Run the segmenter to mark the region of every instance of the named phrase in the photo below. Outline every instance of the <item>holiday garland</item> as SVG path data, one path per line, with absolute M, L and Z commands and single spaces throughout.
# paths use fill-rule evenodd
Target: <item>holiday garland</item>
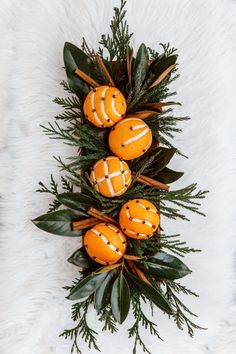
M 130 44 L 132 35 L 125 20 L 125 1 L 121 0 L 120 8 L 115 8 L 110 27 L 111 35 L 102 35 L 98 51 L 91 50 L 84 38 L 81 49 L 70 43 L 64 45 L 64 65 L 68 80 L 61 83 L 69 95 L 65 98 L 55 98 L 55 102 L 64 108 L 64 112 L 55 117 L 55 122 L 43 127 L 44 132 L 52 138 L 59 139 L 76 148 L 76 153 L 65 162 L 59 157 L 55 157 L 62 171 L 60 192 L 52 174 L 50 188 L 40 182 L 38 192 L 52 194 L 54 198 L 47 213 L 36 218 L 34 222 L 37 227 L 53 234 L 72 237 L 82 237 L 83 245 L 67 260 L 79 268 L 79 276 L 68 289 L 68 300 L 76 301 L 72 306 L 72 318 L 76 323 L 75 327 L 64 331 L 60 336 L 72 338 L 72 352 L 81 353 L 78 342 L 79 337 L 83 338 L 90 348 L 99 350 L 96 340 L 97 333 L 88 324 L 87 315 L 92 305 L 97 312 L 98 318 L 103 324 L 103 329 L 115 333 L 131 311 L 134 317 L 134 322 L 127 335 L 134 340 L 133 354 L 139 345 L 144 352 L 150 353 L 140 335 L 140 326 L 146 328 L 153 335 L 161 339 L 156 324 L 145 315 L 142 308 L 148 304 L 154 305 L 175 321 L 179 329 L 187 327 L 189 335 L 193 337 L 194 329 L 204 329 L 192 321 L 191 316 L 196 316 L 179 298 L 179 294 L 199 296 L 176 281 L 192 272 L 180 258 L 188 253 L 201 251 L 188 247 L 179 235 L 165 235 L 160 225 L 161 215 L 173 219 L 188 220 L 182 209 L 204 215 L 199 209 L 199 202 L 208 191 L 197 191 L 197 184 L 192 184 L 179 190 L 170 190 L 169 185 L 182 177 L 183 173 L 172 170 L 167 166 L 175 154 L 185 155 L 171 144 L 174 134 L 181 131 L 176 124 L 190 117 L 174 117 L 172 106 L 180 104 L 168 99 L 177 93 L 169 91 L 169 84 L 178 78 L 176 49 L 161 43 L 162 53 L 141 44 L 135 55 Z

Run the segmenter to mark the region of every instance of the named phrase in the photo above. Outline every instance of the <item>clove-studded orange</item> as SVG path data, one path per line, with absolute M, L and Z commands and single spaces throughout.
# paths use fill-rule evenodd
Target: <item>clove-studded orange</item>
M 160 218 L 159 213 L 157 209 L 152 203 L 147 200 L 143 199 L 135 199 L 129 201 L 123 205 L 120 211 L 119 218 L 119 223 L 122 230 L 126 235 L 132 238 L 139 239 L 146 239 L 152 236 L 155 231 L 156 231 L 158 227 L 160 222 Z
M 116 263 L 124 254 L 126 249 L 127 243 L 126 238 L 119 228 L 111 224 L 107 223 L 101 223 L 96 225 L 92 228 L 86 232 L 83 238 L 83 243 L 86 250 L 89 256 L 95 261 L 99 263 L 104 265 L 108 265 Z
M 103 128 L 112 126 L 122 119 L 126 111 L 127 106 L 125 99 L 123 95 L 117 88 L 109 86 L 101 86 L 91 90 L 88 94 L 84 102 L 83 109 L 85 117 L 92 123 L 98 127 Z
M 130 186 L 132 177 L 131 176 L 131 172 L 126 162 L 122 160 L 115 156 L 109 156 L 97 161 L 93 167 L 91 172 L 90 179 L 94 186 L 95 190 L 104 196 L 111 198 L 115 196 L 119 196 L 125 193 L 128 187 Z
M 125 160 L 131 160 L 136 158 L 144 154 L 150 147 L 152 143 L 152 133 L 150 129 L 146 123 L 142 120 L 138 118 L 125 118 L 114 126 L 111 130 L 109 137 L 109 145 L 112 152 L 119 157 Z

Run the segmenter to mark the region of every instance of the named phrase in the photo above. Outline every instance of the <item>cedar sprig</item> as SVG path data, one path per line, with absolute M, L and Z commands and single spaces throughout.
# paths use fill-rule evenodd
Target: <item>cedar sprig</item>
M 149 330 L 150 334 L 155 336 L 161 340 L 163 340 L 160 336 L 158 330 L 157 331 L 157 326 L 154 322 L 150 321 L 144 313 L 141 306 L 141 299 L 144 298 L 142 295 L 137 294 L 133 294 L 131 300 L 133 315 L 135 319 L 135 321 L 132 327 L 128 329 L 129 337 L 130 338 L 134 338 L 134 341 L 133 354 L 136 354 L 138 346 L 142 349 L 143 353 L 146 353 L 151 354 L 151 353 L 146 346 L 141 337 L 140 332 L 140 326 L 144 327 L 147 330 Z
M 107 306 L 107 307 L 103 309 L 100 313 L 99 321 L 103 322 L 104 324 L 102 328 L 102 331 L 106 331 L 107 330 L 111 332 L 112 333 L 114 333 L 118 331 L 118 329 L 116 325 L 110 305 Z
M 120 6 L 119 8 L 115 7 L 114 10 L 114 15 L 112 19 L 110 24 L 111 34 L 107 35 L 103 34 L 99 43 L 103 46 L 98 49 L 99 55 L 104 56 L 104 49 L 106 49 L 109 55 L 106 59 L 110 61 L 110 62 L 114 60 L 121 61 L 126 58 L 126 54 L 127 48 L 130 44 L 130 40 L 133 34 L 129 32 L 129 28 L 126 20 L 124 19 L 126 12 L 124 9 L 126 2 L 125 0 L 121 0 Z
M 202 327 L 198 325 L 188 318 L 187 314 L 194 317 L 199 317 L 195 314 L 185 305 L 183 303 L 178 297 L 176 294 L 179 294 L 180 292 L 197 297 L 198 295 L 185 287 L 173 281 L 169 280 L 164 280 L 162 281 L 165 285 L 166 289 L 166 295 L 168 299 L 175 309 L 174 319 L 177 326 L 180 330 L 183 330 L 185 325 L 187 327 L 188 333 L 190 337 L 194 337 L 194 331 L 195 329 L 202 330 L 206 330 L 207 328 Z
M 55 198 L 49 205 L 48 213 L 55 211 L 61 206 L 61 204 L 57 197 L 59 193 L 58 188 L 58 184 L 54 179 L 53 175 L 51 173 L 50 178 L 50 184 L 48 188 L 44 183 L 40 181 L 39 184 L 40 188 L 37 189 L 36 192 L 43 193 L 47 193 L 52 194 Z M 61 176 L 61 181 L 62 189 L 67 192 L 73 192 L 73 185 L 63 176 Z
M 77 325 L 73 328 L 64 330 L 59 336 L 66 338 L 65 339 L 69 338 L 72 340 L 72 344 L 71 353 L 75 352 L 81 354 L 82 353 L 79 347 L 78 342 L 80 336 L 87 343 L 89 348 L 93 348 L 98 351 L 100 351 L 99 347 L 97 346 L 96 341 L 97 332 L 92 329 L 89 325 L 87 320 L 87 316 L 90 306 L 93 301 L 93 296 L 91 296 L 82 302 L 77 303 L 72 306 L 72 318 L 74 321 L 78 321 Z

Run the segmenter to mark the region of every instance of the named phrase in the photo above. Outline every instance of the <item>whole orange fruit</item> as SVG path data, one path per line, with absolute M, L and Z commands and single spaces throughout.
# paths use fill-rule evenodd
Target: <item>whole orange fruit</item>
M 136 158 L 144 154 L 150 147 L 152 143 L 152 133 L 150 129 L 146 123 L 142 120 L 138 118 L 125 118 L 114 126 L 111 130 L 109 137 L 109 145 L 112 152 L 119 157 L 125 160 L 131 160 Z
M 90 179 L 94 186 L 95 190 L 104 196 L 111 198 L 111 197 L 118 196 L 124 194 L 131 183 L 131 172 L 126 162 L 121 160 L 115 156 L 110 156 L 102 159 L 96 162 L 91 172 Z
M 101 264 L 106 265 L 114 264 L 124 255 L 126 248 L 127 243 L 126 238 L 119 228 L 109 223 L 99 223 L 92 228 L 86 232 L 83 238 L 83 243 L 86 250 L 89 256 L 95 261 Z
M 83 106 L 84 115 L 89 121 L 98 127 L 103 128 L 112 126 L 122 119 L 125 113 L 127 108 L 125 99 L 123 95 L 117 88 L 108 86 L 100 86 L 90 91 L 85 99 Z
M 160 218 L 159 213 L 157 209 L 152 203 L 147 200 L 143 199 L 135 199 L 129 201 L 123 205 L 120 211 L 119 218 L 119 223 L 122 230 L 126 235 L 132 238 L 139 239 L 146 239 L 152 236 L 155 231 L 156 231 L 158 227 L 160 222 Z

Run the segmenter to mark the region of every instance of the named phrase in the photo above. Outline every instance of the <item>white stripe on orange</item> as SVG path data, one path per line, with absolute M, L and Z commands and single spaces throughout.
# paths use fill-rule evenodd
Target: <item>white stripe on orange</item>
M 140 236 L 147 237 L 148 235 L 149 234 L 135 232 L 131 230 L 127 229 L 126 228 L 126 232 L 130 232 L 128 233 Z
M 102 127 L 103 125 L 103 123 L 98 116 L 96 111 L 95 111 L 93 112 L 92 112 L 94 116 L 94 117 L 98 124 L 99 123 Z M 94 101 L 96 92 L 92 92 L 91 98 L 92 104 L 92 110 L 95 110 L 95 103 Z
M 113 188 L 113 186 L 111 182 L 110 178 L 108 178 L 107 181 L 108 186 L 111 196 L 113 197 L 115 196 L 115 192 Z M 109 171 L 107 161 L 105 161 L 107 160 L 103 161 L 104 166 L 104 170 L 105 176 L 107 175 L 109 176 Z
M 107 239 L 105 235 L 104 235 L 100 232 L 96 230 L 93 228 L 92 227 L 91 231 L 102 239 L 103 242 L 106 243 L 107 246 L 113 251 L 119 254 L 119 255 L 123 255 L 122 254 L 120 250 L 117 251 L 117 249 L 114 245 L 110 243 L 111 244 L 108 244 L 109 240 Z
M 145 224 L 151 227 L 152 229 L 152 225 L 149 221 L 142 219 L 131 217 L 131 215 L 128 210 L 127 208 L 126 211 L 126 215 L 128 218 L 132 218 L 132 221 L 139 223 L 142 223 L 142 225 L 145 220 Z
M 115 107 L 115 97 L 112 97 L 112 107 L 114 114 L 118 116 L 119 117 L 120 117 L 123 115 L 121 114 L 119 112 L 118 113 Z M 116 91 L 113 95 L 117 95 L 119 92 L 120 91 Z
M 103 99 L 101 102 L 101 107 L 104 118 L 108 121 L 112 121 L 110 122 L 115 123 L 107 114 L 105 110 L 105 104 Z M 102 92 L 101 97 L 102 98 L 106 99 L 105 98 L 106 93 L 109 88 L 110 87 L 106 87 Z
M 147 127 L 146 126 L 145 124 L 139 124 L 141 125 L 137 125 L 133 127 L 132 128 L 133 131 L 143 128 Z
M 124 141 L 122 145 L 125 146 L 129 145 L 129 144 L 133 143 L 133 142 L 138 140 L 144 136 L 149 132 L 149 128 L 148 127 L 140 133 L 133 137 L 125 141 Z
M 146 208 L 148 207 L 144 206 L 139 200 L 138 206 L 139 205 L 143 208 L 147 210 L 147 209 Z M 156 214 L 156 210 L 151 208 L 149 208 L 148 211 L 152 212 Z

